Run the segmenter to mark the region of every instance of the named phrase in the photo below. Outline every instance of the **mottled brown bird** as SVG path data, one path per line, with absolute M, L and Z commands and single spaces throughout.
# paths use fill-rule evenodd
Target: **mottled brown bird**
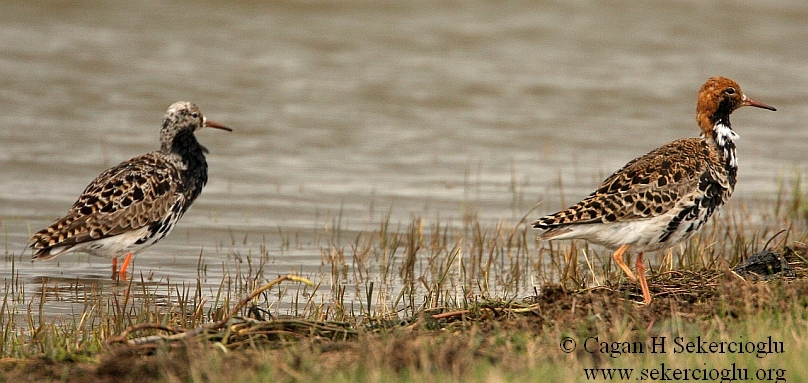
M 669 143 L 631 161 L 606 179 L 595 191 L 580 202 L 564 210 L 541 218 L 533 223 L 533 227 L 545 230 L 538 238 L 547 240 L 572 239 L 584 239 L 614 250 L 613 259 L 631 281 L 638 281 L 623 260 L 624 253 L 630 249 L 637 252 L 636 268 L 645 304 L 652 300 L 644 274 L 643 253 L 667 248 L 688 239 L 698 231 L 715 211 L 729 199 L 734 190 L 738 165 L 735 142 L 739 137 L 730 126 L 730 113 L 743 106 L 752 106 L 775 111 L 775 108 L 747 97 L 735 81 L 722 77 L 712 77 L 702 86 L 697 99 L 697 121 L 702 133 L 700 138 L 683 138 Z
M 141 155 L 125 161 L 101 174 L 87 186 L 67 214 L 46 228 L 33 235 L 29 246 L 37 251 L 32 259 L 50 259 L 69 252 L 82 252 L 113 259 L 113 277 L 125 278 L 127 268 L 132 257 L 165 237 L 198 196 L 207 181 L 207 165 L 204 154 L 208 152 L 195 138 L 194 132 L 205 127 L 233 130 L 220 124 L 206 119 L 195 104 L 181 101 L 171 105 L 164 116 L 160 136 L 161 146 L 159 150 Z M 126 255 L 120 270 L 116 272 L 117 258 Z

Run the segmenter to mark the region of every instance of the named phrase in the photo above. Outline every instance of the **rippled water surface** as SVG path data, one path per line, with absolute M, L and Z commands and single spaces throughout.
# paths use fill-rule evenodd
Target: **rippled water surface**
M 414 216 L 451 222 L 470 212 L 486 225 L 516 222 L 539 201 L 536 217 L 586 195 L 602 178 L 631 159 L 673 139 L 699 134 L 694 120 L 695 94 L 706 78 L 719 74 L 737 80 L 749 96 L 777 107 L 776 113 L 746 107 L 733 115 L 741 168 L 734 202 L 771 203 L 780 178 L 790 178 L 808 165 L 808 27 L 808 1 L 565 1 L 481 2 L 385 1 L 237 2 L 7 2 L 0 6 L 0 208 L 6 256 L 0 263 L 0 275 L 8 281 L 13 272 L 34 290 L 46 283 L 80 284 L 108 279 L 109 261 L 75 254 L 33 264 L 25 247 L 30 234 L 66 212 L 83 188 L 101 171 L 131 157 L 157 148 L 159 123 L 168 105 L 177 100 L 195 101 L 207 117 L 235 128 L 233 133 L 205 129 L 196 136 L 209 150 L 210 182 L 170 237 L 136 257 L 135 271 L 169 285 L 201 283 L 213 292 L 226 274 L 247 268 L 246 260 L 266 248 L 266 278 L 294 271 L 327 283 L 328 269 L 321 254 L 335 227 L 347 233 L 376 229 L 388 214 L 393 225 L 407 225 Z

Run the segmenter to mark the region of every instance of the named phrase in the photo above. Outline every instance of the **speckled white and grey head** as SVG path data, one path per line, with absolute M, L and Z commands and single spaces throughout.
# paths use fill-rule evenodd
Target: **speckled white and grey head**
M 165 153 L 176 152 L 181 140 L 187 138 L 188 134 L 193 135 L 194 132 L 205 127 L 208 127 L 231 131 L 231 129 L 220 124 L 206 119 L 194 103 L 186 101 L 179 101 L 172 104 L 167 110 L 162 123 L 162 128 L 160 132 L 161 147 L 161 151 Z
M 99 256 L 114 258 L 127 254 L 136 254 L 165 237 L 201 192 L 207 181 L 207 165 L 204 154 L 206 150 L 199 144 L 194 135 L 197 130 L 207 127 L 233 131 L 221 124 L 207 120 L 193 103 L 182 101 L 171 105 L 164 116 L 160 134 L 161 145 L 159 150 L 133 157 L 102 173 L 88 185 L 66 215 L 32 236 L 30 247 L 36 250 L 33 259 L 50 259 L 67 252 L 80 251 Z

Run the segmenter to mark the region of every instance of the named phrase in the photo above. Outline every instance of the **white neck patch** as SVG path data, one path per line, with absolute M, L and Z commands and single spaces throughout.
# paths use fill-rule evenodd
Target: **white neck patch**
M 713 128 L 716 143 L 719 148 L 723 150 L 724 155 L 731 167 L 737 167 L 738 165 L 735 150 L 735 146 L 733 142 L 740 139 L 739 135 L 732 130 L 730 126 L 720 123 L 716 123 Z

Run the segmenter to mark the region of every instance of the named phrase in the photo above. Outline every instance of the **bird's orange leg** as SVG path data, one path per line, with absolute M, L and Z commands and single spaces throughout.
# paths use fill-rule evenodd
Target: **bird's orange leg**
M 130 251 L 126 256 L 121 266 L 121 269 L 118 271 L 121 279 L 126 281 L 126 272 L 129 265 L 131 261 L 133 255 Z
M 117 258 L 113 258 L 112 261 L 112 279 L 115 280 L 118 274 L 117 265 Z
M 613 254 L 613 258 L 616 264 L 623 270 L 626 275 L 632 282 L 636 282 L 638 280 L 635 276 L 625 263 L 623 259 L 623 255 L 630 245 L 624 245 L 615 250 Z
M 649 304 L 652 300 L 652 298 L 649 290 L 647 281 L 644 274 L 643 253 L 639 253 L 637 256 L 636 265 L 636 269 L 639 279 L 640 286 L 642 290 L 643 295 L 645 304 Z

